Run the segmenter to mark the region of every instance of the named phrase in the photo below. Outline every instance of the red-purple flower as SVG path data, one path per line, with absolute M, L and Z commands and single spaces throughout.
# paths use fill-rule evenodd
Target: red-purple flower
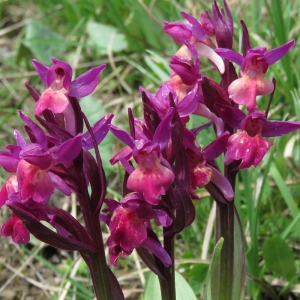
M 29 232 L 22 221 L 14 214 L 2 225 L 0 232 L 4 237 L 11 237 L 13 241 L 17 244 L 26 244 L 29 242 L 30 238 L 30 234 Z
M 111 164 L 120 161 L 126 168 L 126 162 L 133 156 L 138 166 L 135 170 L 130 166 L 127 170 L 130 174 L 127 182 L 127 186 L 130 190 L 142 193 L 147 202 L 154 205 L 158 204 L 160 196 L 165 194 L 175 177 L 167 161 L 163 159 L 161 153 L 168 145 L 171 132 L 171 123 L 174 113 L 173 107 L 172 109 L 171 107 L 167 114 L 157 128 L 152 140 L 148 137 L 145 136 L 138 140 L 134 140 L 133 137 L 126 132 L 111 125 L 110 129 L 112 133 L 129 146 L 130 149 L 126 148 L 111 159 Z
M 260 95 L 264 95 L 272 93 L 274 86 L 272 82 L 262 76 L 267 72 L 269 67 L 283 57 L 291 48 L 296 41 L 292 40 L 287 43 L 267 52 L 265 47 L 256 47 L 249 49 L 244 57 L 240 54 L 229 49 L 221 48 L 215 50 L 219 55 L 226 59 L 233 61 L 241 67 L 240 78 L 232 82 L 228 88 L 229 95 L 234 102 L 240 105 L 246 104 L 246 107 L 249 112 L 253 112 L 257 109 L 256 96 Z
M 80 98 L 88 95 L 93 92 L 99 81 L 102 70 L 105 69 L 105 65 L 94 68 L 81 75 L 72 81 L 72 68 L 68 63 L 61 61 L 55 58 L 51 58 L 53 65 L 49 67 L 35 60 L 31 60 L 35 69 L 47 88 L 42 94 L 37 102 L 36 106 L 35 115 L 41 116 L 45 109 L 50 109 L 54 114 L 63 113 L 67 108 L 69 104 L 68 96 L 71 97 Z
M 141 194 L 137 193 L 131 193 L 122 199 L 119 203 L 113 200 L 104 200 L 109 208 L 102 210 L 108 214 L 106 215 L 101 215 L 101 219 L 109 225 L 110 231 L 110 235 L 107 241 L 107 246 L 109 247 L 110 263 L 115 266 L 119 256 L 128 257 L 135 248 L 142 247 L 146 248 L 160 259 L 167 267 L 171 263 L 170 258 L 166 252 L 158 242 L 148 236 L 147 229 L 150 229 L 149 222 L 150 219 L 154 219 L 157 225 L 168 226 L 172 225 L 172 220 L 164 210 L 154 208 L 144 200 Z
M 20 117 L 28 127 L 35 141 L 34 143 L 27 143 L 19 132 L 15 130 L 15 137 L 17 142 L 17 146 L 13 145 L 9 145 L 6 147 L 8 151 L 0 151 L 0 165 L 10 172 L 15 173 L 18 181 L 19 197 L 23 202 L 31 198 L 38 202 L 46 202 L 54 192 L 55 187 L 70 196 L 71 191 L 67 184 L 57 175 L 50 170 L 56 165 L 61 164 L 66 167 L 70 167 L 73 159 L 78 156 L 82 148 L 82 135 L 80 134 L 56 146 L 49 147 L 48 141 L 46 136 L 40 127 L 36 124 L 27 116 L 20 112 Z
M 265 114 L 259 111 L 251 113 L 247 115 L 237 108 L 217 104 L 216 106 L 222 119 L 230 126 L 236 129 L 240 129 L 240 132 L 233 134 L 228 140 L 226 148 L 227 148 L 227 163 L 231 162 L 229 158 L 236 160 L 241 160 L 240 169 L 247 169 L 252 165 L 257 166 L 273 143 L 264 138 L 280 136 L 294 131 L 300 128 L 300 122 L 271 121 L 267 120 Z

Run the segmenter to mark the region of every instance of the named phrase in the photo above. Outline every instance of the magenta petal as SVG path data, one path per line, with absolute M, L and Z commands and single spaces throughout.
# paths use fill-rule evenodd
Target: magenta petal
M 0 209 L 4 204 L 8 199 L 9 199 L 12 194 L 14 194 L 18 193 L 19 188 L 16 174 L 11 174 L 13 175 L 10 175 L 2 187 L 1 191 L 0 192 Z
M 70 96 L 78 98 L 84 97 L 92 93 L 96 87 L 100 79 L 101 73 L 106 67 L 106 65 L 102 65 L 100 66 L 92 69 L 86 72 L 78 77 L 73 81 L 72 80 L 69 93 L 69 97 Z
M 39 99 L 36 104 L 35 115 L 41 116 L 44 110 L 49 109 L 54 113 L 58 114 L 59 113 L 63 113 L 69 105 L 69 101 L 68 97 L 64 94 L 64 92 L 60 90 L 56 91 L 50 90 L 52 89 L 48 89 L 44 91 Z
M 198 20 L 190 15 L 184 12 L 181 12 L 181 14 L 192 26 L 192 32 L 193 36 L 198 40 L 196 41 L 200 41 L 207 37 L 205 32 Z
M 159 160 L 154 152 L 149 155 L 144 155 L 139 157 L 138 168 L 131 173 L 129 177 L 127 182 L 127 186 L 130 190 L 142 193 L 146 201 L 151 204 L 155 205 L 159 203 L 159 198 L 161 195 L 165 195 L 166 191 L 174 180 L 175 177 L 172 171 L 160 164 Z
M 155 209 L 153 210 L 156 216 L 155 221 L 156 225 L 160 225 L 164 227 L 167 227 L 171 225 L 173 221 L 171 217 L 167 214 L 167 212 L 161 209 Z
M 147 237 L 141 244 L 142 247 L 146 249 L 150 252 L 154 254 L 156 257 L 160 259 L 163 264 L 167 267 L 169 267 L 172 263 L 172 261 L 170 257 L 166 251 L 160 244 L 160 243 L 149 237 Z
M 244 58 L 241 54 L 238 53 L 228 49 L 224 48 L 217 48 L 216 50 L 215 48 L 215 52 L 222 57 L 231 61 L 239 65 L 240 66 L 242 65 Z
M 30 128 L 34 135 L 36 139 L 36 142 L 42 146 L 43 148 L 47 148 L 47 139 L 45 134 L 41 128 L 27 116 L 20 111 L 19 112 L 20 117 L 25 124 Z
M 135 142 L 132 136 L 130 135 L 125 131 L 116 127 L 117 126 L 112 125 L 108 125 L 110 131 L 119 139 L 126 144 L 132 149 L 135 148 Z
M 198 74 L 194 67 L 193 62 L 192 60 L 184 59 L 179 58 L 175 55 L 174 54 L 170 60 L 170 66 L 175 73 L 181 78 L 183 83 L 187 85 L 191 85 L 195 84 L 197 80 Z
M 256 79 L 253 79 L 246 75 L 245 75 L 240 78 L 232 82 L 229 86 L 228 91 L 230 95 L 230 98 L 236 103 L 240 105 L 246 104 L 246 107 L 249 112 L 253 112 L 257 109 L 256 98 L 257 93 L 256 88 Z
M 269 51 L 265 54 L 265 57 L 267 61 L 269 66 L 273 64 L 283 57 L 283 56 L 287 54 L 290 49 L 294 46 L 295 42 L 295 40 L 291 40 L 285 44 L 278 47 Z
M 119 161 L 125 160 L 128 161 L 132 156 L 132 149 L 128 146 L 127 146 L 120 151 L 108 161 L 113 165 Z
M 95 123 L 92 127 L 92 129 L 97 145 L 100 144 L 107 134 L 109 129 L 107 125 L 110 124 L 112 119 L 114 115 L 112 114 L 108 114 Z M 89 132 L 88 131 L 82 135 L 82 146 L 86 149 L 88 150 L 93 148 L 94 144 L 91 136 Z
M 153 140 L 153 144 L 157 144 L 160 146 L 160 150 L 161 150 L 165 149 L 168 145 L 171 135 L 172 123 L 171 123 L 175 112 L 174 109 L 175 108 L 170 108 L 167 114 L 157 128 L 154 135 Z
M 284 121 L 267 121 L 267 125 L 265 129 L 264 131 L 263 129 L 262 136 L 265 137 L 274 137 L 283 135 L 294 131 L 300 129 L 300 122 Z
M 187 24 L 184 23 L 179 21 L 171 23 L 164 21 L 164 28 L 165 32 L 171 36 L 174 40 L 175 42 L 179 44 L 183 44 L 184 43 L 182 37 L 185 36 L 189 39 L 192 37 L 192 29 L 191 25 Z
M 54 186 L 47 172 L 43 170 L 41 170 L 37 167 L 28 163 L 24 160 L 20 160 L 17 171 L 17 176 L 20 189 L 20 198 L 25 201 L 32 197 L 34 201 L 39 202 L 43 202 L 47 201 L 54 192 Z
M 62 192 L 64 194 L 68 196 L 70 196 L 72 191 L 71 190 L 69 186 L 67 184 L 62 178 L 55 174 L 51 172 L 48 172 L 48 174 L 55 188 L 56 188 Z
M 30 234 L 28 230 L 26 228 L 21 220 L 14 214 L 13 214 L 2 227 L 1 229 L 1 233 L 4 237 L 8 237 L 11 236 L 13 241 L 17 244 L 26 244 L 29 242 L 30 238 Z
M 32 63 L 36 71 L 43 82 L 48 88 L 49 86 L 47 84 L 47 72 L 49 69 L 49 67 L 39 62 L 34 59 L 33 58 Z
M 39 144 L 28 144 L 20 153 L 20 158 L 25 160 L 29 163 L 33 165 L 37 166 L 42 170 L 44 170 L 50 167 L 52 163 L 52 156 L 49 152 L 44 150 Z
M 214 141 L 210 144 L 203 150 L 203 154 L 206 161 L 210 161 L 219 157 L 224 151 L 225 153 L 227 141 L 230 135 L 231 134 L 227 131 L 226 131 Z
M 251 165 L 257 166 L 273 143 L 269 141 L 263 139 L 259 134 L 254 137 L 250 137 L 244 130 L 231 136 L 228 141 L 227 146 L 227 155 L 233 159 L 238 160 L 242 159 L 240 166 L 241 169 L 246 169 L 251 167 Z
M 15 130 L 14 133 L 14 137 L 17 143 L 17 145 L 21 147 L 22 148 L 24 148 L 27 144 L 25 140 L 21 134 L 18 130 Z
M 197 95 L 199 86 L 197 83 L 192 90 L 178 103 L 177 107 L 180 117 L 183 117 L 188 116 L 194 112 L 197 107 L 198 103 L 198 100 Z
M 70 139 L 63 143 L 59 146 L 53 151 L 53 156 L 55 160 L 55 164 L 59 164 L 60 163 L 64 165 L 66 167 L 70 167 L 70 166 L 72 162 L 79 154 L 82 148 L 81 143 L 82 139 L 82 135 L 78 133 L 78 135 L 71 139 Z
M 7 172 L 14 173 L 16 172 L 18 164 L 20 160 L 20 159 L 11 154 L 11 153 L 3 151 L 0 151 L 0 166 L 2 166 Z
M 133 209 L 129 208 L 125 208 L 119 205 L 115 210 L 110 221 L 109 225 L 111 233 L 107 241 L 107 246 L 109 247 L 110 261 L 111 265 L 116 265 L 116 260 L 121 254 L 125 257 L 129 255 L 133 249 L 140 246 L 143 240 L 147 239 L 147 231 L 143 219 L 138 218 L 138 216 Z

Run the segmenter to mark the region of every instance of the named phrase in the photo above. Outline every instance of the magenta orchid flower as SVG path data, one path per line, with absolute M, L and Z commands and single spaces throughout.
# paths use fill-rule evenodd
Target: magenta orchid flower
M 94 68 L 81 75 L 72 81 L 72 68 L 68 63 L 61 61 L 55 58 L 51 58 L 53 65 L 49 67 L 35 60 L 31 60 L 36 71 L 46 86 L 48 87 L 42 94 L 37 102 L 35 112 L 36 115 L 41 116 L 45 109 L 50 109 L 54 114 L 62 113 L 66 110 L 69 104 L 69 100 L 68 97 L 80 98 L 91 94 L 97 85 L 101 76 L 101 72 L 105 69 L 105 65 Z
M 110 231 L 110 235 L 107 241 L 107 245 L 109 249 L 110 260 L 110 264 L 116 266 L 116 261 L 120 255 L 126 257 L 131 254 L 134 249 L 140 247 L 144 247 L 158 257 L 164 265 L 169 266 L 171 262 L 170 258 L 167 253 L 158 242 L 148 236 L 147 229 L 149 226 L 149 220 L 154 218 L 156 225 L 161 225 L 166 227 L 172 225 L 172 220 L 167 213 L 160 209 L 155 209 L 143 199 L 142 195 L 137 193 L 132 193 L 127 195 L 118 203 L 117 201 L 106 199 L 105 201 L 108 207 L 102 211 L 109 214 L 106 215 L 101 215 L 101 219 L 108 224 Z
M 82 145 L 82 135 L 80 134 L 56 146 L 49 148 L 47 138 L 40 127 L 36 124 L 27 116 L 20 112 L 21 118 L 31 131 L 36 143 L 27 143 L 19 132 L 15 130 L 15 136 L 18 146 L 10 145 L 6 147 L 8 151 L 0 151 L 0 165 L 12 173 L 15 173 L 18 181 L 18 188 L 20 192 L 20 200 L 25 201 L 31 198 L 38 202 L 46 202 L 54 192 L 55 187 L 68 196 L 72 192 L 65 182 L 57 175 L 50 170 L 55 166 L 61 164 L 66 167 L 70 167 L 73 159 L 80 153 Z
M 210 183 L 214 184 L 222 193 L 227 201 L 231 201 L 234 196 L 234 192 L 230 184 L 226 178 L 211 164 L 209 162 L 216 159 L 216 158 L 226 151 L 226 144 L 228 139 L 230 135 L 227 131 L 225 132 L 213 142 L 210 144 L 203 150 L 198 146 L 197 147 L 196 136 L 197 130 L 192 130 L 190 131 L 186 129 L 183 144 L 186 149 L 188 158 L 190 171 L 191 185 L 191 191 L 193 198 L 197 199 L 199 197 L 193 192 L 198 188 L 206 187 Z
M 176 56 L 182 59 L 192 59 L 192 54 L 189 48 L 186 44 L 187 40 L 195 49 L 199 56 L 203 56 L 209 59 L 217 68 L 222 75 L 225 69 L 224 64 L 220 56 L 212 49 L 216 47 L 210 38 L 206 33 L 204 29 L 198 20 L 184 12 L 181 12 L 182 16 L 191 24 L 186 24 L 181 22 L 177 22 L 173 23 L 164 22 L 164 26 L 165 32 L 172 36 L 176 43 L 185 44 L 177 51 Z
M 247 115 L 237 108 L 216 104 L 217 108 L 225 123 L 232 127 L 240 130 L 240 132 L 234 134 L 229 138 L 226 146 L 227 150 L 226 154 L 228 163 L 230 162 L 229 158 L 236 160 L 241 160 L 240 169 L 246 169 L 253 165 L 256 167 L 261 161 L 268 150 L 274 143 L 264 138 L 280 136 L 294 131 L 300 128 L 300 122 L 271 121 L 267 120 L 265 114 L 259 111 L 251 113 Z
M 127 188 L 133 191 L 142 193 L 146 201 L 151 204 L 155 205 L 159 203 L 159 197 L 165 194 L 175 177 L 167 161 L 162 158 L 161 153 L 168 145 L 171 133 L 171 123 L 174 113 L 174 109 L 170 107 L 170 109 L 165 117 L 156 129 L 153 139 L 151 140 L 147 138 L 138 140 L 134 140 L 133 137 L 126 132 L 112 125 L 109 127 L 112 133 L 122 141 L 128 145 L 130 149 L 126 148 L 130 151 L 119 153 L 111 160 L 113 164 L 119 160 L 122 164 L 125 160 L 127 161 L 132 155 L 138 165 L 137 169 L 128 169 L 130 175 L 127 182 Z
M 274 89 L 273 83 L 269 80 L 263 77 L 263 74 L 265 74 L 270 66 L 286 55 L 296 41 L 292 40 L 287 43 L 267 52 L 265 47 L 255 47 L 248 50 L 244 56 L 229 49 L 221 48 L 215 50 L 220 56 L 233 62 L 239 65 L 241 68 L 240 75 L 242 77 L 234 81 L 229 85 L 228 90 L 230 97 L 234 102 L 240 105 L 246 104 L 246 107 L 249 112 L 253 112 L 257 109 L 256 96 L 270 94 Z
M 5 237 L 11 237 L 13 242 L 17 244 L 26 244 L 29 242 L 30 238 L 30 233 L 25 226 L 21 219 L 19 219 L 14 213 L 2 226 L 0 232 L 1 235 Z

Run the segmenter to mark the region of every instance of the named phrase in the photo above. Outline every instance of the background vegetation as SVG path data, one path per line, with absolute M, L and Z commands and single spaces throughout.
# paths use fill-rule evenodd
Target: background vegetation
M 105 63 L 107 67 L 94 94 L 81 100 L 82 107 L 92 123 L 107 112 L 115 113 L 114 124 L 126 128 L 127 108 L 132 107 L 136 116 L 141 115 L 141 102 L 138 86 L 143 86 L 154 93 L 162 82 L 168 80 L 170 71 L 168 61 L 178 47 L 163 31 L 162 20 L 175 21 L 181 19 L 180 11 L 184 11 L 197 17 L 203 11 L 212 9 L 204 1 L 184 0 L 109 0 L 54 0 L 50 1 L 34 0 L 0 0 L 0 145 L 2 149 L 7 143 L 13 143 L 13 130 L 22 126 L 15 113 L 20 108 L 27 114 L 32 115 L 34 104 L 23 84 L 28 82 L 39 91 L 45 89 L 30 63 L 32 57 L 50 66 L 50 57 L 56 57 L 71 64 L 77 76 L 89 68 Z M 258 168 L 241 173 L 238 178 L 236 203 L 245 231 L 247 262 L 247 299 L 300 299 L 299 273 L 300 267 L 300 210 L 299 206 L 300 184 L 300 142 L 299 133 L 274 139 L 275 145 Z M 282 61 L 272 66 L 267 74 L 269 78 L 276 77 L 277 87 L 269 118 L 280 120 L 300 120 L 300 53 L 299 48 L 300 0 L 228 0 L 235 22 L 235 50 L 240 50 L 241 36 L 240 18 L 245 21 L 250 32 L 252 45 L 266 46 L 269 50 L 294 38 L 297 44 Z M 52 249 L 32 239 L 32 243 L 25 247 L 16 246 L 7 239 L 0 240 L 0 299 L 91 299 L 91 286 L 87 268 L 77 255 Z M 197 220 L 178 237 L 176 250 L 177 256 L 177 269 L 189 283 L 197 296 L 202 299 L 205 278 L 213 248 L 213 234 L 210 230 L 214 220 L 210 215 L 213 203 L 208 194 L 199 189 L 201 199 L 195 202 L 197 213 Z M 124 289 L 127 299 L 148 299 L 146 270 L 134 253 L 126 260 L 120 259 L 116 273 Z M 106 163 L 105 168 L 109 178 L 109 196 L 120 200 L 122 172 L 117 166 L 113 167 Z M 102 159 L 106 161 L 122 146 L 109 135 L 101 146 Z M 73 213 L 77 218 L 81 218 L 74 198 L 67 199 L 58 194 L 51 200 Z M 204 146 L 214 137 L 210 131 L 200 142 Z M 8 212 L 2 208 L 0 224 L 8 218 Z M 267 107 L 268 96 L 259 100 L 259 107 Z M 201 70 L 209 75 L 210 67 L 204 63 Z M 6 174 L 1 170 L 1 184 L 6 180 Z M 190 121 L 195 125 L 202 121 L 195 117 Z

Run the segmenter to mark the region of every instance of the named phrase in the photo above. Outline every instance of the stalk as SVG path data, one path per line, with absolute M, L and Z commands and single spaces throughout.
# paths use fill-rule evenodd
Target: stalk
M 164 267 L 163 270 L 163 274 L 165 278 L 165 280 L 163 279 L 159 279 L 161 291 L 161 299 L 164 300 L 176 300 L 175 278 L 174 255 L 174 239 L 173 235 L 172 237 L 165 236 L 164 239 L 164 247 L 167 252 L 171 258 L 173 264 L 169 267 Z
M 234 198 L 231 202 L 223 203 L 217 202 L 216 219 L 216 231 L 215 238 L 217 243 L 222 236 L 224 238 L 224 242 L 221 253 L 218 267 L 216 273 L 215 280 L 216 288 L 213 292 L 214 295 L 213 300 L 229 300 L 233 299 L 234 289 L 235 289 L 234 282 L 234 276 L 236 276 L 234 270 L 235 260 L 234 262 L 235 242 L 235 213 Z M 228 179 L 234 191 L 235 188 L 235 181 L 237 172 L 230 172 L 230 165 L 224 168 L 226 178 Z
M 102 233 L 99 216 L 91 210 L 90 199 L 87 188 L 84 173 L 82 169 L 82 157 L 76 161 L 75 166 L 77 170 L 78 178 L 79 178 L 78 183 L 80 191 L 80 194 L 78 198 L 84 218 L 86 228 L 96 245 L 98 252 L 90 252 L 81 254 L 86 262 L 89 268 L 92 277 L 93 285 L 96 296 L 98 300 L 113 300 L 111 291 L 107 265 L 104 248 Z

